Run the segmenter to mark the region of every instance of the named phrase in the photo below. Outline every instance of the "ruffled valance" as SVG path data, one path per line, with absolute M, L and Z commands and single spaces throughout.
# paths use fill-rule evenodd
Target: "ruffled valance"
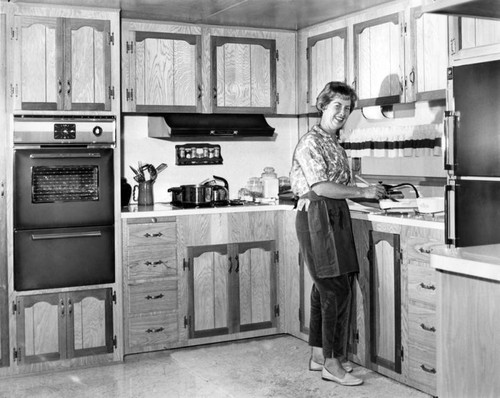
M 443 133 L 443 123 L 439 124 L 432 124 L 409 126 L 396 126 L 374 127 L 359 129 L 346 130 L 341 133 L 340 139 L 341 143 L 349 157 L 394 157 L 417 156 L 441 156 L 441 144 Z

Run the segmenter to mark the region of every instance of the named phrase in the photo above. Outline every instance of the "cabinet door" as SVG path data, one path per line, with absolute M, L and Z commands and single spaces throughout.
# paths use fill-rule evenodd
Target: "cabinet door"
M 201 39 L 200 35 L 194 35 L 154 32 L 132 31 L 129 36 L 130 42 L 126 41 L 126 49 L 129 60 L 124 67 L 128 69 L 129 81 L 124 93 L 124 105 L 127 111 L 146 112 L 167 112 L 171 111 L 184 112 L 198 112 L 201 108 Z
M 59 360 L 66 357 L 66 338 L 65 327 L 67 312 L 64 297 L 56 293 L 54 294 L 43 294 L 28 296 L 21 296 L 17 298 L 16 324 L 17 336 L 17 356 L 19 364 L 27 364 L 39 362 Z
M 188 286 L 189 296 L 188 312 L 190 319 L 190 326 L 189 337 L 194 338 L 228 334 L 230 326 L 229 312 L 230 276 L 236 264 L 228 259 L 228 245 L 210 245 L 202 246 L 188 247 L 187 253 L 190 265 Z
M 97 289 L 69 293 L 65 296 L 65 300 L 67 312 L 67 328 L 66 332 L 67 340 L 67 358 L 109 353 L 113 352 L 113 311 L 112 293 L 111 289 Z
M 233 112 L 276 113 L 276 44 L 274 40 L 212 36 L 211 41 L 212 83 L 213 87 L 213 112 Z
M 62 18 L 42 17 L 15 16 L 16 35 L 13 41 L 15 61 L 13 71 L 15 78 L 11 89 L 14 101 L 14 110 L 55 110 L 63 108 L 63 55 Z
M 114 90 L 111 86 L 111 61 L 110 38 L 110 22 L 103 20 L 81 19 L 64 19 L 64 79 L 63 84 L 64 110 L 110 110 L 111 106 L 110 96 Z
M 236 307 L 239 331 L 245 331 L 259 329 L 271 328 L 276 326 L 276 318 L 279 314 L 277 306 L 277 263 L 275 253 L 275 241 L 266 241 L 264 242 L 253 242 L 237 244 L 235 257 L 229 257 L 229 261 L 233 263 L 233 273 L 236 277 L 234 289 L 237 294 L 231 295 L 231 304 Z
M 463 59 L 466 63 L 475 58 L 480 59 L 486 56 L 497 59 L 500 52 L 500 21 L 492 19 L 475 18 L 465 17 L 454 17 L 450 19 L 450 29 L 449 33 L 450 39 L 449 51 L 453 64 L 458 65 Z
M 347 65 L 347 27 L 320 35 L 308 38 L 307 50 L 308 68 L 308 89 L 307 100 L 311 112 L 317 112 L 316 106 L 316 98 L 320 92 L 329 81 L 346 81 Z
M 354 25 L 354 52 L 355 84 L 359 99 L 358 106 L 393 104 L 401 102 L 402 88 L 402 78 L 404 70 L 404 47 L 402 39 L 402 30 L 400 22 L 403 18 L 403 13 L 396 13 L 387 16 Z
M 421 12 L 421 7 L 416 8 L 412 8 L 410 12 L 410 37 L 411 41 L 409 63 L 407 70 L 406 81 L 406 102 L 413 101 L 441 99 L 446 98 L 447 71 L 448 63 L 448 55 L 446 51 L 448 40 L 447 16 L 435 14 L 425 14 Z
M 375 231 L 371 230 L 370 235 L 370 350 L 372 363 L 401 374 L 401 287 L 400 238 L 399 234 Z

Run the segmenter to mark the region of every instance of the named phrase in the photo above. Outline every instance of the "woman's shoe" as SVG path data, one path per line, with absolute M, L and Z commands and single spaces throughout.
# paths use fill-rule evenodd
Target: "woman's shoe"
M 314 361 L 313 360 L 311 356 L 309 363 L 309 370 L 312 371 L 319 371 L 323 370 L 323 365 Z
M 347 362 L 342 362 L 341 365 L 343 368 L 347 373 L 351 373 L 353 370 L 353 368 L 351 364 Z
M 348 373 L 345 374 L 343 378 L 340 378 L 335 376 L 331 373 L 324 367 L 323 366 L 322 375 L 322 379 L 330 381 L 333 381 L 341 385 L 346 386 L 355 386 L 363 384 L 363 380 L 352 375 Z

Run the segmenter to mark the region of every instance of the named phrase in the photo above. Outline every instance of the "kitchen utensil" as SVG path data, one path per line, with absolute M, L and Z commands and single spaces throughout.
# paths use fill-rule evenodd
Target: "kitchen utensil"
M 159 174 L 168 167 L 167 164 L 163 163 L 162 163 L 156 167 L 157 174 Z

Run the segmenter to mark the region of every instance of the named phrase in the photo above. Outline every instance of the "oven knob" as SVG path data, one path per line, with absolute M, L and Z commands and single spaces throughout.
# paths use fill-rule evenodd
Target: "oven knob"
M 100 126 L 95 126 L 93 129 L 93 134 L 98 137 L 102 135 L 103 131 L 102 127 Z

